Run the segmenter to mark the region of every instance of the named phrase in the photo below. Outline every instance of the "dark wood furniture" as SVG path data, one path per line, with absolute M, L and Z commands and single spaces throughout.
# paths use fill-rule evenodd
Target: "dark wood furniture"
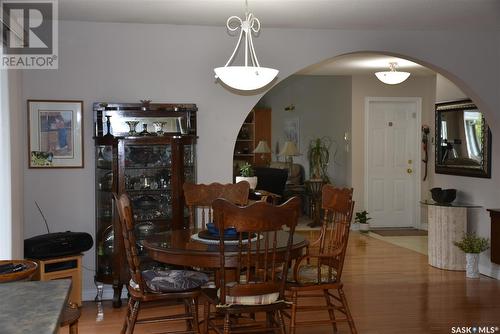
M 500 209 L 489 209 L 486 211 L 489 211 L 491 220 L 491 232 L 490 236 L 491 240 L 491 248 L 490 252 L 491 256 L 491 262 L 498 264 L 500 264 Z
M 25 269 L 19 271 L 7 273 L 0 274 L 0 283 L 2 283 L 23 280 L 28 280 L 34 275 L 36 271 L 38 266 L 36 262 L 29 260 L 0 260 L 0 265 L 5 265 L 9 264 L 18 265 L 24 265 Z
M 297 326 L 313 326 L 331 324 L 335 333 L 337 332 L 337 321 L 347 321 L 352 333 L 357 333 L 355 325 L 349 309 L 343 289 L 341 278 L 349 235 L 354 203 L 352 199 L 352 189 L 338 189 L 330 185 L 324 185 L 322 192 L 322 207 L 324 211 L 324 216 L 320 237 L 317 242 L 312 244 L 308 254 L 298 259 L 295 263 L 292 277 L 288 277 L 290 281 L 287 285 L 287 292 L 292 303 L 291 312 L 284 312 L 284 315 L 290 319 L 290 333 L 294 334 Z M 328 312 L 329 320 L 318 320 L 314 319 L 298 322 L 297 315 L 298 311 L 315 312 Z M 303 302 L 306 298 L 315 300 L 313 305 L 299 305 L 299 301 Z M 339 318 L 335 315 L 336 311 L 342 313 L 345 317 Z M 326 303 L 322 306 L 319 299 Z
M 243 163 L 247 162 L 255 166 L 266 166 L 271 160 L 271 153 L 256 153 L 258 154 L 253 153 L 259 142 L 262 140 L 266 141 L 268 145 L 272 145 L 271 138 L 271 130 L 272 125 L 271 118 L 272 113 L 271 109 L 259 109 L 255 108 L 249 113 L 241 127 L 236 139 L 233 158 L 234 176 L 239 176 L 239 168 Z
M 321 207 L 322 189 L 326 182 L 321 179 L 312 179 L 305 181 L 306 190 L 306 194 L 308 198 L 309 217 L 313 219 L 313 221 L 307 225 L 311 227 L 316 227 L 321 226 Z
M 249 182 L 240 182 L 236 184 L 222 184 L 218 183 L 202 184 L 184 183 L 183 187 L 185 200 L 185 204 L 189 211 L 189 225 L 190 229 L 195 230 L 197 226 L 196 215 L 197 209 L 200 209 L 201 219 L 201 228 L 205 229 L 206 223 L 211 223 L 213 219 L 212 212 L 213 214 L 212 205 L 213 201 L 218 198 L 224 198 L 237 205 L 245 205 L 248 203 L 249 193 Z
M 184 333 L 199 333 L 197 308 L 198 304 L 197 300 L 201 290 L 200 288 L 185 291 L 173 292 L 153 292 L 149 290 L 142 275 L 143 270 L 141 266 L 141 260 L 138 254 L 136 245 L 135 226 L 133 216 L 131 203 L 127 194 L 118 195 L 114 194 L 117 209 L 119 217 L 128 267 L 131 278 L 138 286 L 132 287 L 129 283 L 127 286 L 129 294 L 128 306 L 121 334 L 129 334 L 134 332 L 135 324 L 147 323 L 164 321 L 183 320 L 187 321 L 187 329 Z M 172 315 L 160 317 L 137 319 L 142 303 L 162 301 L 178 301 L 179 299 L 185 303 L 185 313 L 178 315 Z
M 78 322 L 81 315 L 81 311 L 78 307 L 78 305 L 71 303 L 69 303 L 64 309 L 61 315 L 60 323 L 60 327 L 70 326 L 69 327 L 69 334 L 78 334 Z
M 198 231 L 183 229 L 157 233 L 147 238 L 144 242 L 144 248 L 147 250 L 149 257 L 159 262 L 168 264 L 193 267 L 211 268 L 216 270 L 220 268 L 220 257 L 217 245 L 207 243 L 203 243 L 192 239 L 192 235 Z M 303 236 L 295 234 L 293 237 L 293 243 L 291 253 L 291 259 L 299 258 L 304 252 L 304 248 L 308 245 L 308 241 Z M 285 231 L 280 231 L 277 236 L 278 258 L 284 259 L 289 233 Z M 229 268 L 233 268 L 237 267 L 237 254 L 226 254 L 225 266 Z
M 137 224 L 136 235 L 138 239 L 140 256 L 145 256 L 142 246 L 142 240 L 151 233 L 172 229 L 180 229 L 188 225 L 187 215 L 184 214 L 184 199 L 182 186 L 185 181 L 195 182 L 196 177 L 195 172 L 196 116 L 197 106 L 192 104 L 118 103 L 94 103 L 95 138 L 96 244 L 96 281 L 113 285 L 114 291 L 113 305 L 119 308 L 122 286 L 128 282 L 128 274 L 125 266 L 124 251 L 119 239 L 114 237 L 119 230 L 119 225 L 112 200 L 112 192 L 130 194 Z M 147 259 L 143 258 L 143 264 L 148 265 Z M 130 132 L 136 127 L 136 132 Z
M 206 299 L 205 308 L 205 333 L 209 328 L 218 333 L 246 333 L 259 331 L 270 331 L 284 333 L 284 323 L 281 311 L 288 306 L 284 299 L 284 293 L 286 277 L 279 274 L 288 271 L 291 258 L 290 254 L 293 243 L 293 235 L 300 213 L 300 199 L 294 197 L 279 207 L 265 202 L 257 202 L 246 207 L 239 207 L 223 199 L 218 199 L 213 203 L 215 223 L 219 231 L 220 274 L 216 282 L 218 288 L 202 290 Z M 277 235 L 284 225 L 290 229 L 284 258 L 278 259 L 277 254 L 278 250 Z M 261 323 L 256 322 L 244 323 L 233 321 L 234 317 L 239 318 L 244 314 L 250 315 L 249 319 L 255 319 L 256 312 L 262 312 L 266 314 L 266 320 Z M 239 234 L 238 245 L 226 245 L 224 232 L 226 228 L 234 228 Z M 226 268 L 227 253 L 235 253 L 236 268 Z M 223 325 L 218 325 L 215 318 L 218 314 L 224 317 Z M 215 306 L 215 313 L 210 312 L 210 304 Z

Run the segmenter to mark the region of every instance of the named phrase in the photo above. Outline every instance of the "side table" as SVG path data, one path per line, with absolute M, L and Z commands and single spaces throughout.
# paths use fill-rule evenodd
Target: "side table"
M 82 271 L 81 266 L 82 254 L 69 256 L 39 260 L 35 260 L 38 264 L 38 269 L 33 279 L 42 281 L 55 280 L 65 278 L 71 279 L 72 283 L 69 298 L 68 297 L 69 302 L 75 303 L 80 307 L 82 304 Z
M 326 184 L 325 180 L 319 179 L 311 179 L 306 181 L 305 180 L 306 190 L 307 194 L 309 198 L 309 209 L 310 207 L 309 215 L 314 221 L 307 225 L 311 227 L 316 227 L 321 226 L 321 202 L 322 188 L 324 184 Z
M 428 263 L 432 266 L 442 269 L 463 271 L 465 268 L 465 254 L 457 247 L 452 243 L 461 239 L 467 231 L 467 209 L 481 207 L 472 205 L 455 203 L 447 205 L 424 201 L 420 203 L 428 206 Z

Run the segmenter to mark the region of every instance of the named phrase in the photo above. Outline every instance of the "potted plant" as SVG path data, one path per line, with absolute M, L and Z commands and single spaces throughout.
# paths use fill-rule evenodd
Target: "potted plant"
M 477 236 L 473 233 L 467 234 L 459 241 L 455 241 L 454 244 L 456 246 L 466 253 L 466 278 L 479 278 L 479 271 L 478 267 L 479 263 L 479 254 L 489 248 L 489 239 Z
M 364 211 L 358 212 L 356 212 L 355 217 L 355 222 L 358 223 L 359 223 L 359 228 L 360 232 L 365 233 L 369 232 L 370 228 L 368 221 L 372 219 L 372 218 L 368 216 L 368 212 L 365 210 Z
M 320 138 L 316 138 L 311 140 L 309 144 L 307 155 L 309 162 L 309 171 L 311 179 L 322 179 L 328 183 L 330 182 L 327 169 L 330 157 L 330 147 L 332 143 L 330 137 L 324 137 Z
M 247 163 L 244 163 L 240 168 L 240 175 L 242 176 L 237 176 L 236 179 L 236 183 L 240 182 L 241 181 L 246 181 L 250 184 L 250 188 L 255 190 L 257 183 L 257 178 L 258 177 L 254 176 L 254 171 L 251 164 Z

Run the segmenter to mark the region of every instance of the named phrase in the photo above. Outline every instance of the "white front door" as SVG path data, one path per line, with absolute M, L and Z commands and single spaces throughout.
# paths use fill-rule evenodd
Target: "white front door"
M 420 128 L 421 98 L 375 98 L 367 97 L 365 102 L 365 207 L 372 219 L 370 223 L 372 227 L 403 227 L 418 226 L 419 213 L 417 207 L 420 189 L 420 142 L 419 138 Z

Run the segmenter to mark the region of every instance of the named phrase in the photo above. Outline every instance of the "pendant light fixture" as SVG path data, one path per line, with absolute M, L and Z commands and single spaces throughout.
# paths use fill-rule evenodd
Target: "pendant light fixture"
M 389 63 L 390 71 L 386 71 L 378 72 L 375 73 L 376 77 L 381 81 L 386 84 L 395 85 L 403 82 L 410 76 L 410 72 L 404 72 L 396 71 L 397 62 L 391 62 Z
M 270 83 L 277 75 L 279 71 L 271 68 L 260 67 L 254 48 L 252 37 L 252 33 L 257 34 L 260 30 L 260 22 L 253 14 L 248 11 L 248 1 L 245 1 L 246 7 L 245 16 L 244 20 L 237 16 L 233 16 L 229 17 L 226 23 L 227 29 L 230 31 L 240 30 L 239 38 L 235 48 L 224 67 L 219 67 L 214 69 L 215 77 L 219 79 L 228 86 L 235 89 L 248 91 L 260 89 Z M 242 42 L 244 34 L 244 66 L 230 66 Z M 252 65 L 248 66 L 249 58 Z

